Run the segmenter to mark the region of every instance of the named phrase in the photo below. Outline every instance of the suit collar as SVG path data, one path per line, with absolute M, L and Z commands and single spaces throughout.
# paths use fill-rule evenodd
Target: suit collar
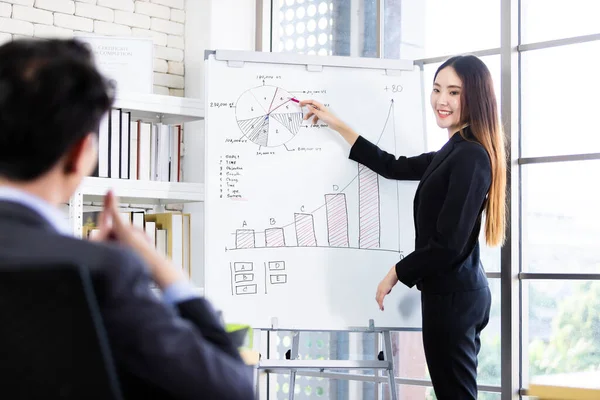
M 57 232 L 57 229 L 46 219 L 38 212 L 27 206 L 11 200 L 0 200 L 0 224 L 11 223 L 22 225 L 45 230 Z
M 28 208 L 34 211 L 53 227 L 57 231 L 63 234 L 68 235 L 72 234 L 71 228 L 66 221 L 64 214 L 57 209 L 58 208 L 39 197 L 30 193 L 13 187 L 5 186 L 0 186 L 0 201 L 5 201 L 19 204 Z
M 462 137 L 458 131 L 450 138 L 442 148 L 438 151 L 422 177 L 419 185 L 420 187 L 423 183 L 431 174 L 445 159 L 452 151 L 457 143 L 465 140 Z

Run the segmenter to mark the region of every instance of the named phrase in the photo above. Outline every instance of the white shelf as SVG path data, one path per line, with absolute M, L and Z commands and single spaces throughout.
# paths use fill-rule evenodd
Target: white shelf
M 145 122 L 161 122 L 167 124 L 177 124 L 204 119 L 204 103 L 200 99 L 161 95 L 118 92 L 116 95 L 114 108 L 119 108 L 127 112 L 131 112 L 131 120 L 141 120 Z
M 85 202 L 86 201 L 102 201 L 103 197 L 110 188 L 111 188 L 121 203 L 138 204 L 174 204 L 192 202 L 200 202 L 204 201 L 204 185 L 200 183 L 170 182 L 144 181 L 121 179 L 100 178 L 94 177 L 86 177 L 79 188 Z

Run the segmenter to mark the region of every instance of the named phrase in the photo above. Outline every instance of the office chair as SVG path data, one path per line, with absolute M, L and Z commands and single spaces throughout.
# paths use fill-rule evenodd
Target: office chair
M 122 400 L 122 395 L 108 342 L 88 271 L 84 267 L 65 265 L 54 265 L 32 266 L 18 265 L 13 267 L 0 267 L 0 398 L 15 399 L 35 399 Z

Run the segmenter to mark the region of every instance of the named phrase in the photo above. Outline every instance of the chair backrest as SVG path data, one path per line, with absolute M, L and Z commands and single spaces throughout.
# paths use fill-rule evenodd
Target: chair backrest
M 13 267 L 0 267 L 0 382 L 0 397 L 14 399 L 122 399 L 121 393 L 107 338 L 88 271 L 84 267 L 67 265 L 54 265 L 32 266 L 18 265 Z

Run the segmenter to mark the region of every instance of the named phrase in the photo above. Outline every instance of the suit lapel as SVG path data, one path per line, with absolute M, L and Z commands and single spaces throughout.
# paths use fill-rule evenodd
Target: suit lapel
M 432 173 L 432 172 L 436 170 L 452 151 L 457 141 L 455 137 L 453 137 L 438 151 L 436 155 L 424 173 L 421 179 L 417 191 L 421 188 L 423 184 Z M 460 136 L 458 133 L 454 136 Z

